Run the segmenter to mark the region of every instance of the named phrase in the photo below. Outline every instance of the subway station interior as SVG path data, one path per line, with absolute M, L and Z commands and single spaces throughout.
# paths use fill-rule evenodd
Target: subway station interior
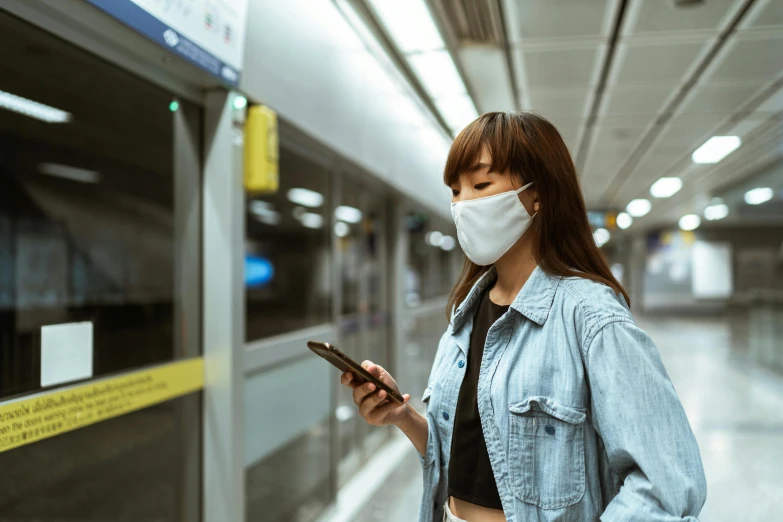
M 699 445 L 708 494 L 698 519 L 707 522 L 783 521 L 783 0 L 0 0 L 0 522 L 408 522 L 418 520 L 424 478 L 416 449 L 397 428 L 365 423 L 336 369 L 309 351 L 306 342 L 329 342 L 357 361 L 371 360 L 387 369 L 420 413 L 438 343 L 449 323 L 448 298 L 466 261 L 451 213 L 451 192 L 442 179 L 453 138 L 479 115 L 493 111 L 532 111 L 552 122 L 566 143 L 577 171 L 594 240 L 629 296 L 635 320 L 656 345 Z

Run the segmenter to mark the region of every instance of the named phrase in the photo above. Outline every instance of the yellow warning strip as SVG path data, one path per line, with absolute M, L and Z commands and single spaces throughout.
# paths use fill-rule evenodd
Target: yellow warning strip
M 0 453 L 15 448 L 170 400 L 203 389 L 203 358 L 193 358 L 129 373 L 116 377 L 98 380 L 85 384 L 41 394 L 0 406 Z

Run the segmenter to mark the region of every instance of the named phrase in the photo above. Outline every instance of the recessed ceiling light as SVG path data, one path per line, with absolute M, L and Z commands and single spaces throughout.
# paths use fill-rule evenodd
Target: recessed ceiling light
M 642 217 L 646 215 L 650 212 L 651 208 L 651 204 L 649 200 L 645 199 L 637 199 L 630 202 L 626 208 L 627 212 L 633 217 Z
M 324 198 L 322 194 L 305 188 L 292 188 L 287 193 L 288 200 L 293 203 L 307 207 L 314 208 L 320 207 L 323 203 Z
M 728 155 L 735 150 L 741 145 L 741 139 L 737 136 L 714 136 L 708 140 L 692 154 L 692 162 L 699 164 L 714 164 L 719 162 Z
M 603 228 L 599 228 L 594 231 L 593 235 L 596 245 L 600 248 L 610 241 L 611 235 L 607 229 Z
M 747 204 L 752 205 L 759 205 L 769 201 L 773 198 L 774 194 L 773 189 L 766 187 L 762 188 L 758 188 L 750 190 L 745 193 L 744 199 Z
M 336 208 L 334 214 L 336 219 L 350 223 L 359 223 L 361 220 L 363 215 L 360 209 L 349 206 L 341 205 Z
M 725 204 L 721 203 L 717 203 L 709 206 L 705 208 L 704 215 L 705 218 L 710 221 L 714 221 L 722 219 L 728 216 L 729 212 L 729 207 Z
M 625 212 L 622 212 L 617 215 L 616 220 L 617 225 L 620 229 L 625 230 L 629 228 L 633 223 L 633 219 L 631 215 Z
M 49 123 L 64 123 L 71 120 L 72 115 L 65 111 L 6 92 L 0 90 L 0 108 L 5 109 Z
M 317 229 L 323 227 L 323 218 L 320 214 L 312 213 L 308 212 L 308 213 L 303 214 L 300 220 L 301 224 L 305 227 L 313 229 Z
M 443 234 L 438 231 L 429 231 L 425 236 L 425 242 L 431 246 L 436 247 L 440 247 L 442 243 L 443 238 Z
M 343 238 L 349 235 L 350 231 L 350 227 L 346 222 L 338 221 L 334 226 L 334 232 L 337 237 Z
M 440 247 L 443 250 L 448 252 L 451 251 L 455 248 L 456 244 L 454 237 L 448 235 L 444 235 L 441 242 Z
M 679 226 L 682 230 L 686 231 L 690 231 L 694 230 L 700 226 L 701 221 L 698 215 L 693 214 L 689 214 L 682 217 L 679 221 Z
M 653 197 L 660 198 L 669 198 L 678 192 L 682 187 L 682 179 L 675 177 L 662 177 L 652 185 L 650 192 Z

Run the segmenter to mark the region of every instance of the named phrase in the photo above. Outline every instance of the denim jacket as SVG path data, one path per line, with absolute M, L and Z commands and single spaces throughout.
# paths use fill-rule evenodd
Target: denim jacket
M 622 297 L 606 286 L 585 279 L 552 277 L 537 267 L 505 314 L 489 329 L 479 375 L 478 405 L 484 436 L 507 522 L 552 521 L 637 521 L 650 522 L 695 521 L 706 498 L 706 482 L 698 447 L 684 411 L 652 340 L 636 325 Z M 473 318 L 481 296 L 497 277 L 494 268 L 479 280 L 458 309 L 441 340 L 424 396 L 429 429 L 424 459 L 424 489 L 419 522 L 440 522 L 443 518 L 454 417 L 468 350 Z

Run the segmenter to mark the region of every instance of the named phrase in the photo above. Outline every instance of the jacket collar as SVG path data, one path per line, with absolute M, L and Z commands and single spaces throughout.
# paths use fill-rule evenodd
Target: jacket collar
M 561 277 L 549 275 L 537 266 L 510 306 L 510 308 L 515 310 L 524 316 L 540 325 L 545 323 L 550 312 L 556 291 L 561 281 Z M 452 332 L 458 332 L 465 324 L 467 319 L 473 316 L 477 305 L 483 292 L 496 281 L 497 275 L 494 267 L 493 267 L 477 281 L 462 304 L 455 310 L 452 320 Z

